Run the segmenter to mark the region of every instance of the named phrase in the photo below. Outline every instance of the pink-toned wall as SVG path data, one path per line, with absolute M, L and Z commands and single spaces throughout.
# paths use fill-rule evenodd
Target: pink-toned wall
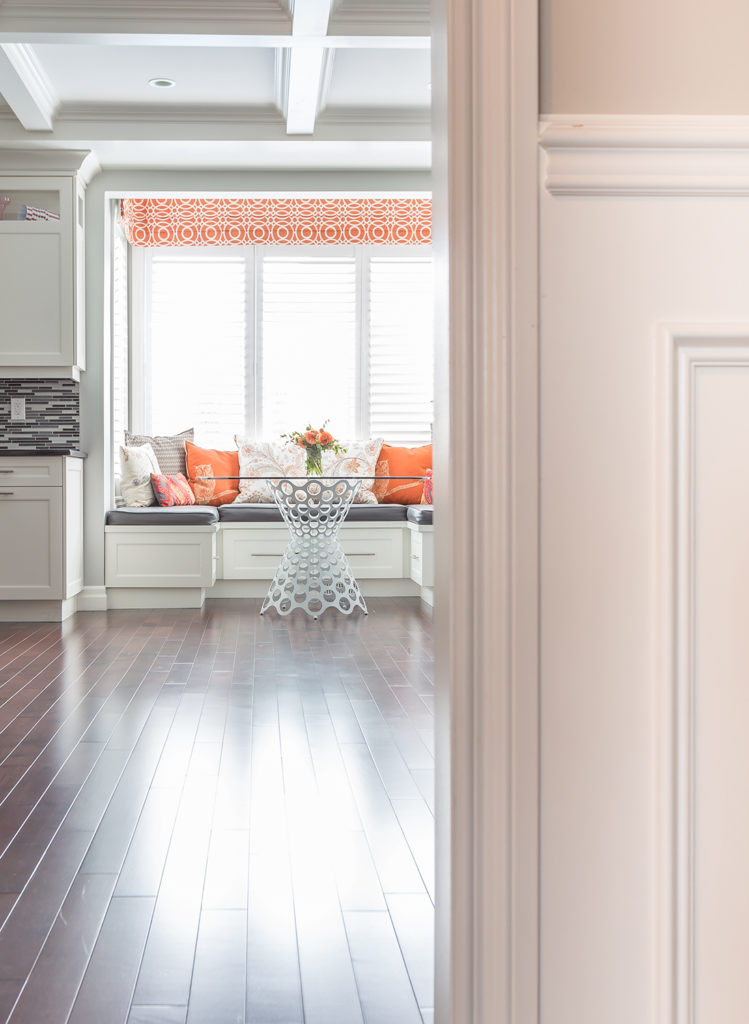
M 540 109 L 543 114 L 732 115 L 749 113 L 749 60 L 746 53 L 749 36 L 749 4 L 744 0 L 540 0 L 541 42 Z

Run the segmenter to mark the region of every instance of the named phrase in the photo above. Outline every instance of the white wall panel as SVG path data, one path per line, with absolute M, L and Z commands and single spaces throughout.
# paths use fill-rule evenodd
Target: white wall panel
M 685 617 L 663 615 L 662 592 L 671 585 L 668 546 L 675 541 L 675 520 L 664 520 L 664 493 L 681 509 L 677 454 L 662 451 L 669 398 L 668 380 L 657 370 L 664 324 L 749 324 L 746 254 L 749 250 L 749 206 L 742 198 L 700 196 L 617 194 L 552 195 L 541 187 L 541 527 L 542 715 L 541 728 L 541 999 L 543 1024 L 714 1024 L 740 1024 L 749 1001 L 740 953 L 749 945 L 749 888 L 741 873 L 749 854 L 749 741 L 749 698 L 741 691 L 747 677 L 749 588 L 749 515 L 749 372 L 729 367 L 704 372 L 695 391 L 695 584 L 693 908 L 684 887 L 677 902 L 671 899 L 690 842 L 688 829 L 672 844 L 678 797 L 684 795 L 684 776 L 672 777 L 672 752 L 689 737 L 668 653 L 687 644 Z M 694 936 L 694 1017 L 685 1016 L 686 989 L 674 985 L 671 954 L 689 947 L 690 927 Z M 650 166 L 633 143 L 620 161 L 631 176 Z M 690 173 L 686 152 L 681 177 Z

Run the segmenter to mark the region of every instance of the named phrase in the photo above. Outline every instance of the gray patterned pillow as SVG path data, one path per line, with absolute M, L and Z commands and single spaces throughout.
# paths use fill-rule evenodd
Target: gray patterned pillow
M 189 429 L 173 436 L 158 436 L 136 435 L 125 431 L 125 445 L 135 447 L 150 443 L 158 462 L 161 473 L 165 475 L 173 475 L 179 473 L 187 476 L 185 441 L 194 441 L 194 428 Z

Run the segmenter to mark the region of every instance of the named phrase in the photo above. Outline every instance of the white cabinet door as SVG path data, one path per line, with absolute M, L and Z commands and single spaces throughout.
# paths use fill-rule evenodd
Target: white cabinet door
M 63 598 L 63 497 L 61 488 L 45 487 L 11 487 L 0 484 L 0 599 L 27 599 L 31 598 L 59 600 Z
M 14 233 L 0 233 L 0 279 L 3 283 L 3 328 L 0 332 L 0 363 L 4 365 L 60 365 L 72 363 L 68 323 L 68 301 L 64 296 L 61 278 L 61 248 L 62 236 L 58 233 L 40 233 L 34 224 Z

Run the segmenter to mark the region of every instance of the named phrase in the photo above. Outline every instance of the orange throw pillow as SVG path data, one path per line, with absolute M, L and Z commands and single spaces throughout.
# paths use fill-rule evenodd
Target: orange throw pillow
M 376 469 L 376 476 L 409 476 L 424 477 L 427 470 L 432 468 L 432 444 L 414 448 L 394 447 L 383 443 Z M 376 480 L 373 489 L 379 503 L 420 504 L 424 486 L 423 479 L 413 480 Z
M 187 473 L 197 504 L 217 506 L 233 502 L 239 494 L 239 464 L 237 451 L 225 451 L 202 448 L 190 442 L 185 441 Z M 232 479 L 214 479 L 227 476 Z

